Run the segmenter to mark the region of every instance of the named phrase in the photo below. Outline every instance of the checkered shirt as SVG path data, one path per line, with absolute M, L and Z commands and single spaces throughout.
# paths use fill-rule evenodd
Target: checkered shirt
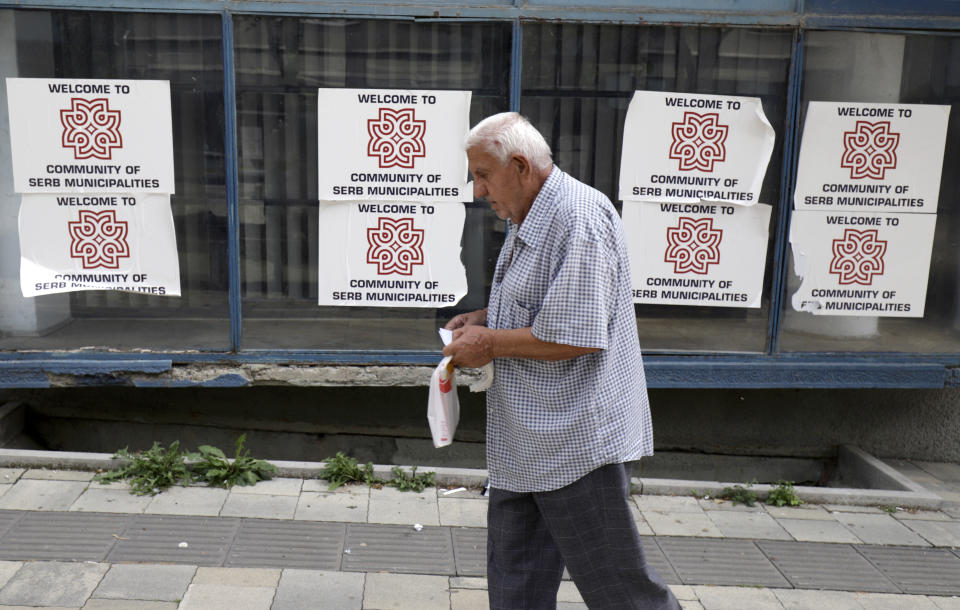
M 508 233 L 497 263 L 487 313 L 487 325 L 494 329 L 532 328 L 533 335 L 544 341 L 602 350 L 559 362 L 514 358 L 495 358 L 494 383 L 487 393 L 487 463 L 492 487 L 517 492 L 547 491 L 564 487 L 602 465 L 630 461 L 653 453 L 652 428 L 632 297 L 628 257 L 619 216 L 606 196 L 554 167 L 521 225 L 508 222 Z

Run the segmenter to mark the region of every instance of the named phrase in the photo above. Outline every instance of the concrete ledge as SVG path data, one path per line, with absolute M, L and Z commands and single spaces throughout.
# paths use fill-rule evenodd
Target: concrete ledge
M 842 454 L 853 460 L 860 469 L 876 468 L 878 480 L 895 481 L 902 489 L 864 489 L 796 486 L 795 490 L 799 498 L 808 503 L 910 507 L 928 510 L 939 510 L 943 505 L 943 498 L 917 485 L 889 466 L 855 447 L 845 447 Z M 112 454 L 30 450 L 0 449 L 0 467 L 31 467 L 74 470 L 112 470 L 123 462 L 112 458 Z M 686 496 L 693 495 L 717 497 L 722 494 L 724 488 L 744 483 L 643 478 L 632 478 L 633 492 L 645 495 L 665 495 Z M 436 482 L 441 485 L 482 486 L 487 480 L 487 470 L 476 469 L 417 466 L 420 472 L 436 472 Z M 271 461 L 278 469 L 277 476 L 311 479 L 319 478 L 325 462 Z M 760 500 L 764 500 L 775 486 L 767 484 L 750 485 Z M 374 475 L 389 480 L 392 476 L 392 465 L 374 465 Z M 405 472 L 411 473 L 411 466 L 401 466 Z

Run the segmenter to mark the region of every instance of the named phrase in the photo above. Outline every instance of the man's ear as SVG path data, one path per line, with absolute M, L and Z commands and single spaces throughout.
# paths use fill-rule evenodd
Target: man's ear
M 523 176 L 530 173 L 531 167 L 529 161 L 521 155 L 515 154 L 511 156 L 509 163 L 517 170 L 519 175 Z

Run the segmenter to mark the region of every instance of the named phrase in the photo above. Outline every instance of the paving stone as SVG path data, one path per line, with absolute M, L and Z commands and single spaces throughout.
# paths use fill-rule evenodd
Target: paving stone
M 282 496 L 300 496 L 303 480 L 298 478 L 286 478 L 282 477 L 259 481 L 254 485 L 236 485 L 229 490 L 233 494 L 252 494 Z
M 669 513 L 653 511 L 643 511 L 644 516 L 648 524 L 655 534 L 661 536 L 685 536 L 708 537 L 723 537 L 722 532 L 697 505 L 698 512 L 673 512 Z
M 924 549 L 905 547 L 862 546 L 857 549 L 874 565 L 878 568 L 896 585 L 905 593 L 924 594 L 940 594 L 953 595 L 960 594 L 960 558 L 943 549 Z
M 179 602 L 148 601 L 138 600 L 121 600 L 101 599 L 91 598 L 80 610 L 177 610 Z
M 125 562 L 156 562 L 197 565 L 222 565 L 240 524 L 240 519 L 150 515 L 136 515 L 108 556 L 108 561 L 116 563 Z
M 930 521 L 951 521 L 952 517 L 948 514 L 942 511 L 914 510 L 907 510 L 901 509 L 891 514 L 894 518 L 903 521 L 915 520 Z
M 960 522 L 910 520 L 902 523 L 921 536 L 933 545 L 940 547 L 960 547 Z
M 451 532 L 449 528 L 425 527 L 420 531 L 408 526 L 377 525 L 371 524 L 348 524 L 342 566 L 343 571 L 386 571 L 398 573 L 410 573 L 456 575 Z
M 937 610 L 937 606 L 927 597 L 918 595 L 901 595 L 870 593 L 855 593 L 854 595 L 861 607 L 871 610 Z
M 142 513 L 153 499 L 149 496 L 137 496 L 126 490 L 114 489 L 99 489 L 87 488 L 70 507 L 69 511 L 117 513 Z
M 691 496 L 670 496 L 648 495 L 633 495 L 633 499 L 641 511 L 669 512 L 702 513 L 702 509 L 697 499 Z
M 124 530 L 129 519 L 128 516 L 63 512 L 31 512 L 23 515 L 0 539 L 0 558 L 19 560 L 28 559 L 38 560 L 99 561 L 103 560 Z
M 0 484 L 0 496 L 3 496 L 9 489 L 13 487 L 13 484 Z
M 871 506 L 848 505 L 834 504 L 825 504 L 821 506 L 826 510 L 833 513 L 856 513 L 879 514 L 885 514 L 885 511 L 880 508 Z
M 930 601 L 932 601 L 938 610 L 960 610 L 960 597 L 954 596 L 950 597 L 936 596 L 929 596 Z
M 661 549 L 656 540 L 653 536 L 642 536 L 641 542 L 646 562 L 661 578 L 667 585 L 677 585 L 681 584 L 681 580 Z
M 792 536 L 798 541 L 813 542 L 861 543 L 857 537 L 836 520 L 827 521 L 812 519 L 791 519 L 777 518 L 778 523 Z
M 269 610 L 276 590 L 272 587 L 250 587 L 204 584 L 191 584 L 179 606 L 179 610 Z
M 724 537 L 788 540 L 792 540 L 791 536 L 768 514 L 760 512 L 746 512 L 722 510 L 712 510 L 707 513 L 709 518 L 715 523 Z
M 196 571 L 196 567 L 187 565 L 148 565 L 114 564 L 109 570 L 93 593 L 93 597 L 113 599 L 159 601 L 178 601 L 182 599 Z
M 365 574 L 359 573 L 290 569 L 284 569 L 279 583 L 271 610 L 360 610 L 362 606 L 365 578 Z
M 803 519 L 816 520 L 835 521 L 835 517 L 818 505 L 805 504 L 800 506 L 795 507 L 783 506 L 785 507 L 767 506 L 763 507 L 767 513 L 776 519 Z
M 22 475 L 22 479 L 50 480 L 71 481 L 91 481 L 96 473 L 83 471 L 61 470 L 35 469 L 29 469 Z
M 402 492 L 395 489 L 386 487 L 378 490 L 372 488 L 370 495 L 368 521 L 372 523 L 389 524 L 405 524 L 440 525 L 438 505 L 436 494 L 432 488 L 421 493 Z
M 269 519 L 293 519 L 299 498 L 294 496 L 288 496 L 253 494 L 237 494 L 230 492 L 220 512 L 221 516 Z
M 487 537 L 487 530 L 476 528 L 451 528 L 456 568 L 457 575 L 476 576 L 485 576 L 487 557 L 486 551 Z M 484 588 L 487 586 L 484 578 Z
M 478 577 L 470 577 L 456 576 L 449 579 L 451 589 L 470 589 L 487 590 L 487 579 Z
M 128 480 L 120 480 L 108 482 L 102 482 L 93 480 L 89 482 L 88 489 L 102 489 L 125 490 L 129 490 L 133 488 Z
M 706 499 L 700 498 L 697 502 L 704 511 L 723 511 L 746 512 L 764 512 L 763 504 L 757 502 L 752 507 L 741 503 L 737 503 L 727 500 L 710 498 Z
M 683 600 L 679 600 L 680 604 L 681 610 L 704 610 L 703 605 L 699 601 Z
M 488 592 L 485 590 L 461 589 L 455 589 L 450 591 L 450 610 L 489 610 Z
M 913 461 L 915 465 L 942 481 L 949 482 L 956 482 L 960 483 L 960 464 L 945 462 L 935 462 Z
M 193 584 L 213 584 L 235 586 L 254 586 L 277 587 L 281 574 L 281 570 L 272 568 L 234 568 L 212 567 L 198 567 L 192 581 Z
M 872 591 L 877 592 L 899 592 L 898 588 L 852 546 L 840 544 L 816 543 L 792 543 L 768 541 L 758 541 L 757 545 L 791 583 L 795 587 L 801 589 L 826 589 Z
M 474 499 L 446 498 L 440 497 L 438 501 L 440 524 L 447 526 L 474 527 L 482 528 L 487 526 L 487 511 L 488 501 L 481 499 Z
M 407 609 L 428 610 L 450 610 L 450 597 L 448 579 L 442 576 L 415 574 L 395 574 L 367 573 L 364 591 L 363 609 Z
M 97 563 L 30 562 L 23 565 L 0 592 L 0 604 L 6 605 L 79 607 L 83 605 L 108 569 L 107 564 Z
M 259 520 L 244 520 L 241 523 L 236 539 L 226 561 L 227 566 L 237 566 L 311 569 L 316 570 L 340 570 L 346 527 L 341 523 Z
M 954 519 L 960 519 L 960 505 L 953 506 L 949 505 L 944 505 L 941 509 L 942 512 L 946 514 L 950 517 Z
M 762 589 L 739 587 L 715 586 L 697 586 L 693 588 L 698 596 L 700 602 L 705 610 L 782 610 L 783 607 L 773 592 L 768 589 Z
M 838 515 L 838 520 L 864 542 L 870 544 L 928 546 L 930 544 L 888 514 L 842 513 Z
M 20 606 L 0 605 L 0 610 L 36 610 L 36 607 L 32 606 Z M 48 606 L 43 606 L 43 610 L 77 610 L 77 607 L 70 607 L 70 608 L 58 606 L 54 607 Z
M 343 522 L 366 522 L 368 515 L 368 493 L 362 495 L 332 492 L 305 492 L 300 495 L 294 518 L 298 520 L 332 521 Z
M 29 480 L 21 479 L 0 498 L 0 509 L 21 510 L 39 510 L 54 511 L 67 510 L 85 489 L 87 485 L 83 482 L 65 481 Z
M 576 585 L 571 581 L 562 581 L 558 590 L 557 599 L 558 602 L 564 602 L 583 603 L 582 597 Z
M 792 589 L 777 589 L 771 590 L 786 610 L 812 610 L 817 609 L 840 610 L 863 610 L 864 608 L 858 601 L 855 593 L 843 591 L 827 591 Z
M 656 540 L 667 559 L 676 571 L 683 584 L 700 584 L 723 585 L 729 584 L 763 586 L 790 587 L 789 583 L 753 542 L 741 540 L 723 540 L 668 538 L 658 537 Z
M 2 588 L 14 575 L 22 566 L 24 562 L 14 561 L 0 561 L 0 588 Z
M 23 468 L 0 468 L 0 483 L 5 484 L 13 484 L 20 478 L 25 471 Z
M 173 487 L 155 496 L 144 512 L 148 514 L 202 516 L 218 516 L 228 495 L 228 490 L 218 488 L 196 487 Z
M 679 601 L 697 601 L 698 599 L 694 590 L 693 586 L 687 585 L 669 585 L 669 587 Z

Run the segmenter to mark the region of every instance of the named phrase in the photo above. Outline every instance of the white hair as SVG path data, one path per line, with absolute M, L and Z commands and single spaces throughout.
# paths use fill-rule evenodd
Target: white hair
M 517 154 L 526 158 L 536 170 L 545 170 L 552 165 L 552 154 L 549 146 L 542 135 L 525 117 L 515 112 L 503 112 L 486 118 L 472 128 L 465 138 L 464 147 L 467 151 L 476 147 L 498 159 L 502 165 L 506 165 L 512 155 Z

